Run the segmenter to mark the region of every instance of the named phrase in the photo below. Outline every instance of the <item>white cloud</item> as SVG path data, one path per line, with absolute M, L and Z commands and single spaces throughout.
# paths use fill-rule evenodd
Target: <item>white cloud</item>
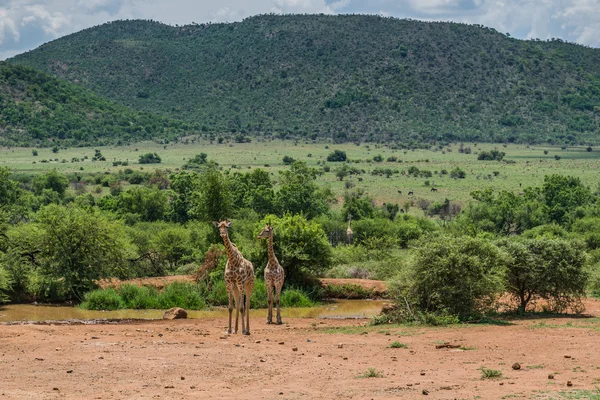
M 112 20 L 131 18 L 151 19 L 171 24 L 185 24 L 193 22 L 229 22 L 238 21 L 252 15 L 267 13 L 368 13 L 405 18 L 465 22 L 485 25 L 521 38 L 546 38 L 556 37 L 600 48 L 600 0 L 251 0 L 20 0 L 0 0 L 0 59 L 16 52 L 28 50 L 57 37 Z

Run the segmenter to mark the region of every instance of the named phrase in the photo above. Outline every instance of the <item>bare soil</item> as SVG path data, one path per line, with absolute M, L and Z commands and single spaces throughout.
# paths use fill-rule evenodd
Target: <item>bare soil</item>
M 436 399 L 567 398 L 559 393 L 594 389 L 600 382 L 600 318 L 536 318 L 514 321 L 509 325 L 465 325 L 442 328 L 396 326 L 367 327 L 368 320 L 297 319 L 284 317 L 284 325 L 266 325 L 263 318 L 254 316 L 251 311 L 251 336 L 225 335 L 226 318 L 165 321 L 151 321 L 98 325 L 0 325 L 0 398 L 15 399 L 396 399 Z M 481 367 L 499 370 L 503 375 L 496 379 L 482 379 Z M 600 317 L 600 301 L 586 300 L 587 312 Z M 360 377 L 374 367 L 377 377 Z M 394 341 L 405 344 L 408 348 L 389 348 Z M 576 392 L 576 398 L 589 398 L 589 392 Z M 518 361 L 522 369 L 514 370 L 510 367 Z M 462 346 L 436 348 L 445 343 Z

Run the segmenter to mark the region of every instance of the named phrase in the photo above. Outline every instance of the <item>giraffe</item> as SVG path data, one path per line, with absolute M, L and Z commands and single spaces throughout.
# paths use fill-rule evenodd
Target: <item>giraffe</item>
M 227 220 L 212 223 L 218 228 L 226 250 L 228 258 L 225 269 L 225 281 L 228 294 L 228 307 L 229 315 L 228 334 L 232 333 L 232 319 L 233 303 L 235 299 L 236 311 L 235 332 L 237 335 L 239 314 L 241 313 L 243 335 L 250 335 L 249 311 L 251 294 L 254 287 L 254 271 L 252 263 L 244 258 L 242 254 L 230 240 L 228 234 L 228 230 L 233 224 Z M 246 297 L 244 305 L 244 294 Z M 243 320 L 246 315 L 246 321 Z
M 268 261 L 264 271 L 264 277 L 268 295 L 268 309 L 267 324 L 272 324 L 273 299 L 273 289 L 275 289 L 275 300 L 277 309 L 276 322 L 278 324 L 282 324 L 280 309 L 280 296 L 285 276 L 285 271 L 276 258 L 273 247 L 273 240 L 274 232 L 273 228 L 268 223 L 256 238 L 261 239 L 268 239 Z
M 348 224 L 347 230 L 346 231 L 347 243 L 349 246 L 352 242 L 353 232 L 351 228 L 351 215 L 349 215 Z

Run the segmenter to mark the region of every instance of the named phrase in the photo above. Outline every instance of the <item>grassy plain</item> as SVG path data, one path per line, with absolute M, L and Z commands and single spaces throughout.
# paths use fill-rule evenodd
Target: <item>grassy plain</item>
M 174 171 L 181 167 L 188 159 L 202 152 L 207 153 L 209 160 L 215 160 L 224 170 L 232 169 L 245 173 L 256 168 L 267 169 L 277 181 L 278 171 L 288 168 L 281 159 L 286 155 L 298 160 L 306 161 L 308 165 L 321 168 L 325 163 L 331 170 L 318 178 L 320 184 L 329 186 L 338 197 L 343 196 L 348 181 L 357 188 L 362 188 L 379 203 L 388 202 L 403 204 L 408 200 L 422 198 L 430 200 L 450 199 L 464 204 L 470 200 L 470 192 L 491 186 L 497 189 L 518 192 L 527 186 L 541 185 L 546 174 L 561 174 L 579 177 L 594 190 L 598 188 L 600 172 L 600 148 L 588 153 L 584 147 L 574 147 L 563 150 L 559 147 L 463 143 L 472 149 L 472 154 L 459 153 L 459 144 L 453 144 L 441 150 L 393 150 L 381 145 L 365 144 L 296 143 L 292 141 L 254 139 L 252 143 L 225 143 L 221 144 L 204 142 L 163 145 L 151 142 L 146 142 L 128 146 L 98 147 L 107 160 L 91 162 L 95 148 L 77 148 L 61 149 L 55 155 L 50 148 L 37 149 L 39 156 L 33 156 L 31 148 L 0 148 L 0 166 L 10 167 L 15 173 L 34 174 L 55 168 L 59 171 L 67 173 L 79 172 L 83 175 L 91 173 L 114 172 L 124 168 L 148 171 L 159 169 Z M 348 176 L 342 182 L 337 179 L 335 173 L 344 163 L 326 162 L 327 155 L 336 149 L 343 150 L 352 161 L 349 166 L 364 170 L 364 174 Z M 505 160 L 510 162 L 478 161 L 476 153 L 495 149 L 506 152 Z M 139 165 L 138 160 L 140 155 L 149 152 L 157 152 L 163 163 Z M 431 178 L 413 177 L 400 173 L 412 166 L 433 172 Z M 466 179 L 455 179 L 440 173 L 443 169 L 449 172 L 457 166 L 466 172 Z M 370 175 L 375 168 L 389 168 L 401 172 L 390 177 Z M 114 167 L 112 161 L 128 161 L 129 165 Z M 372 162 L 372 157 L 382 155 L 384 162 Z M 395 163 L 385 161 L 392 156 L 399 158 Z M 414 191 L 414 196 L 408 197 L 408 191 Z M 70 162 L 75 157 L 82 161 Z M 437 192 L 432 192 L 431 187 L 438 188 Z

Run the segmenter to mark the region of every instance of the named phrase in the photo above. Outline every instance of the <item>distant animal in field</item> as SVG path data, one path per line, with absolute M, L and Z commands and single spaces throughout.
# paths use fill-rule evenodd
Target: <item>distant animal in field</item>
M 400 190 L 398 190 L 398 194 L 402 194 L 402 191 Z
M 406 211 L 402 208 L 398 211 L 400 211 L 400 213 L 404 214 L 405 212 Z
M 431 192 L 436 192 L 439 190 L 437 188 L 433 187 L 431 188 Z
M 408 194 L 408 196 L 410 196 L 414 195 L 414 192 L 413 191 L 409 191 Z

